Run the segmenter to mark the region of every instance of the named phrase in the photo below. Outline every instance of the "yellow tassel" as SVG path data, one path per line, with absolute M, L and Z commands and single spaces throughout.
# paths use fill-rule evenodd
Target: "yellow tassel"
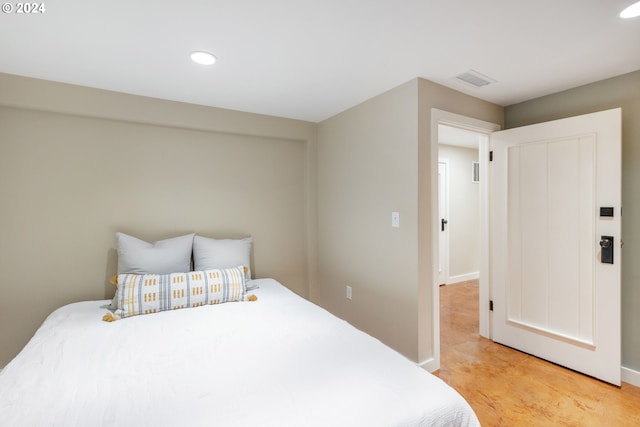
M 109 312 L 103 316 L 102 320 L 107 322 L 111 322 L 116 321 L 121 319 L 122 317 L 121 315 Z
M 111 284 L 115 286 L 116 284 L 117 286 L 117 277 L 118 279 L 117 275 L 113 275 L 115 276 L 111 276 L 109 281 L 110 281 Z
M 256 295 L 252 294 L 250 296 L 249 294 L 246 298 L 247 301 L 257 301 L 258 299 L 258 297 Z

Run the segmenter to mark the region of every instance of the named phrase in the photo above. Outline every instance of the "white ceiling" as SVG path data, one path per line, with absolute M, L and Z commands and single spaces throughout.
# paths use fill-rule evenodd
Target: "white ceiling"
M 0 72 L 34 77 L 147 96 L 318 122 L 418 76 L 498 104 L 507 105 L 640 69 L 640 18 L 621 20 L 617 13 L 635 0 L 537 0 L 528 2 L 509 0 L 186 0 L 180 2 L 163 0 L 44 0 L 46 11 L 39 15 L 0 14 Z M 498 82 L 478 89 L 453 78 L 471 68 Z M 200 48 L 216 54 L 219 62 L 207 68 L 190 62 L 189 53 Z

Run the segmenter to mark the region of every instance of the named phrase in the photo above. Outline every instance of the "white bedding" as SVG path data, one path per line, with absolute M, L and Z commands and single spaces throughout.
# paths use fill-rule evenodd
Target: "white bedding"
M 296 295 L 274 280 L 257 280 L 257 302 L 237 302 L 138 316 L 109 323 L 101 320 L 107 301 L 92 301 L 69 304 L 52 313 L 23 350 L 0 374 L 0 425 L 8 426 L 209 426 L 478 426 L 477 418 L 463 398 L 446 384 L 370 336 Z

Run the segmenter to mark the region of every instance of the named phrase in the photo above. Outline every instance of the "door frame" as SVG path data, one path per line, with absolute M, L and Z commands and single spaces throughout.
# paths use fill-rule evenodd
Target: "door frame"
M 479 142 L 480 181 L 480 252 L 479 305 L 479 332 L 481 336 L 491 339 L 491 327 L 489 305 L 491 293 L 489 278 L 490 278 L 489 199 L 489 136 L 492 132 L 502 130 L 499 124 L 489 122 L 438 109 L 431 108 L 431 210 L 432 221 L 431 228 L 432 236 L 438 236 L 439 225 L 438 192 L 438 125 L 442 124 L 476 132 L 481 135 Z M 439 239 L 432 239 L 432 276 L 434 327 L 434 357 L 439 367 L 440 355 L 440 304 L 438 280 L 439 252 Z

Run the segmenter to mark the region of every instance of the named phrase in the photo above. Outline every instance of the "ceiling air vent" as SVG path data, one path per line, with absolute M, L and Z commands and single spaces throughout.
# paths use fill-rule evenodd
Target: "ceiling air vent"
M 456 78 L 463 81 L 476 87 L 480 87 L 488 85 L 497 81 L 473 70 L 468 71 L 456 76 Z

